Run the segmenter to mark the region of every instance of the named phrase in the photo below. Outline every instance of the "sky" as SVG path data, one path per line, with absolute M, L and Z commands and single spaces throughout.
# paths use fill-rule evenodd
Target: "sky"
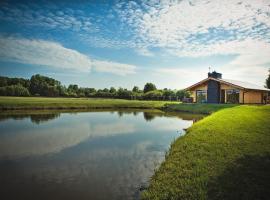
M 263 86 L 270 67 L 270 0 L 228 0 L 224 1 L 216 0 L 181 0 L 175 1 L 165 0 L 133 1 L 123 0 L 107 1 L 103 0 L 75 1 L 70 0 L 64 1 L 9 1 L 1 0 L 0 5 L 0 75 L 4 76 L 29 78 L 34 74 L 42 74 L 59 80 L 66 85 L 73 83 L 85 87 L 105 88 L 109 86 L 131 88 L 135 85 L 142 88 L 146 82 L 152 82 L 159 88 L 182 89 L 207 77 L 209 70 L 215 70 L 223 74 L 223 78 L 250 82 L 258 85 Z

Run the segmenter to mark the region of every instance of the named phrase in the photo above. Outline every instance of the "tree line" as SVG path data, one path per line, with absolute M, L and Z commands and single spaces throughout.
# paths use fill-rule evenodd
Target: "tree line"
M 52 78 L 36 74 L 29 79 L 19 78 L 12 78 L 0 76 L 0 96 L 34 96 L 57 97 L 75 97 L 110 98 L 130 99 L 149 100 L 181 100 L 185 97 L 189 97 L 189 93 L 183 90 L 159 89 L 152 83 L 146 83 L 143 89 L 141 89 L 137 86 L 134 86 L 132 90 L 130 90 L 121 87 L 117 89 L 113 87 L 101 89 L 98 89 L 86 87 L 80 87 L 75 84 L 71 84 L 67 87 L 61 84 L 61 82 Z

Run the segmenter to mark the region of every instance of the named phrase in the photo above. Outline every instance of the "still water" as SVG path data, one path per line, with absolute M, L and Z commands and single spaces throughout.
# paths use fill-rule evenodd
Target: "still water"
M 7 113 L 3 112 L 0 115 L 0 188 L 2 199 L 25 199 L 29 200 L 50 199 L 76 199 L 80 200 L 87 199 L 91 200 L 108 199 L 112 200 L 117 199 L 139 199 L 140 189 L 146 186 L 154 171 L 164 159 L 164 155 L 173 140 L 184 133 L 184 129 L 189 127 L 195 121 L 203 117 L 199 115 L 165 113 L 154 110 L 141 111 L 137 110 L 115 111 L 100 111 L 76 112 L 66 111 L 61 113 L 54 111 L 30 112 L 21 112 L 15 111 Z

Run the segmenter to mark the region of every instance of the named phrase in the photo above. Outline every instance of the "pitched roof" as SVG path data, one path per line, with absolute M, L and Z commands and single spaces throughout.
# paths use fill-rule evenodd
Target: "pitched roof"
M 270 89 L 265 88 L 261 86 L 256 85 L 251 83 L 241 81 L 226 79 L 217 79 L 211 77 L 207 78 L 185 89 L 187 90 L 192 89 L 190 88 L 196 87 L 196 86 L 208 81 L 209 80 L 214 80 L 219 82 L 222 83 L 229 85 L 231 85 L 238 88 L 243 89 L 260 90 L 266 91 L 270 91 Z
M 261 90 L 263 90 L 270 91 L 270 89 L 265 88 L 261 86 L 258 86 L 258 85 L 247 82 L 240 81 L 227 79 L 220 79 L 224 81 L 232 84 L 235 85 L 242 87 L 246 89 Z

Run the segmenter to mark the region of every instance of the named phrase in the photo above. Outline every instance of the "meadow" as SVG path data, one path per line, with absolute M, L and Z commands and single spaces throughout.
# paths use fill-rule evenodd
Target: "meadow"
M 237 106 L 232 104 L 185 104 L 178 101 L 161 101 L 139 100 L 113 99 L 99 98 L 66 98 L 58 97 L 60 98 L 50 97 L 8 97 L 4 96 L 0 98 L 0 110 L 30 110 L 63 109 L 116 109 L 123 108 L 146 109 L 159 109 L 172 112 L 186 112 L 204 114 L 210 114 L 221 109 Z
M 112 109 L 123 108 L 132 108 L 149 109 L 162 108 L 166 104 L 174 104 L 180 102 L 160 101 L 143 101 L 135 100 L 113 99 L 91 98 L 58 98 L 52 97 L 54 98 L 44 97 L 0 97 L 0 109 L 4 110 L 21 109 L 25 110 L 30 109 L 28 110 L 39 109 L 95 109 L 108 108 Z

